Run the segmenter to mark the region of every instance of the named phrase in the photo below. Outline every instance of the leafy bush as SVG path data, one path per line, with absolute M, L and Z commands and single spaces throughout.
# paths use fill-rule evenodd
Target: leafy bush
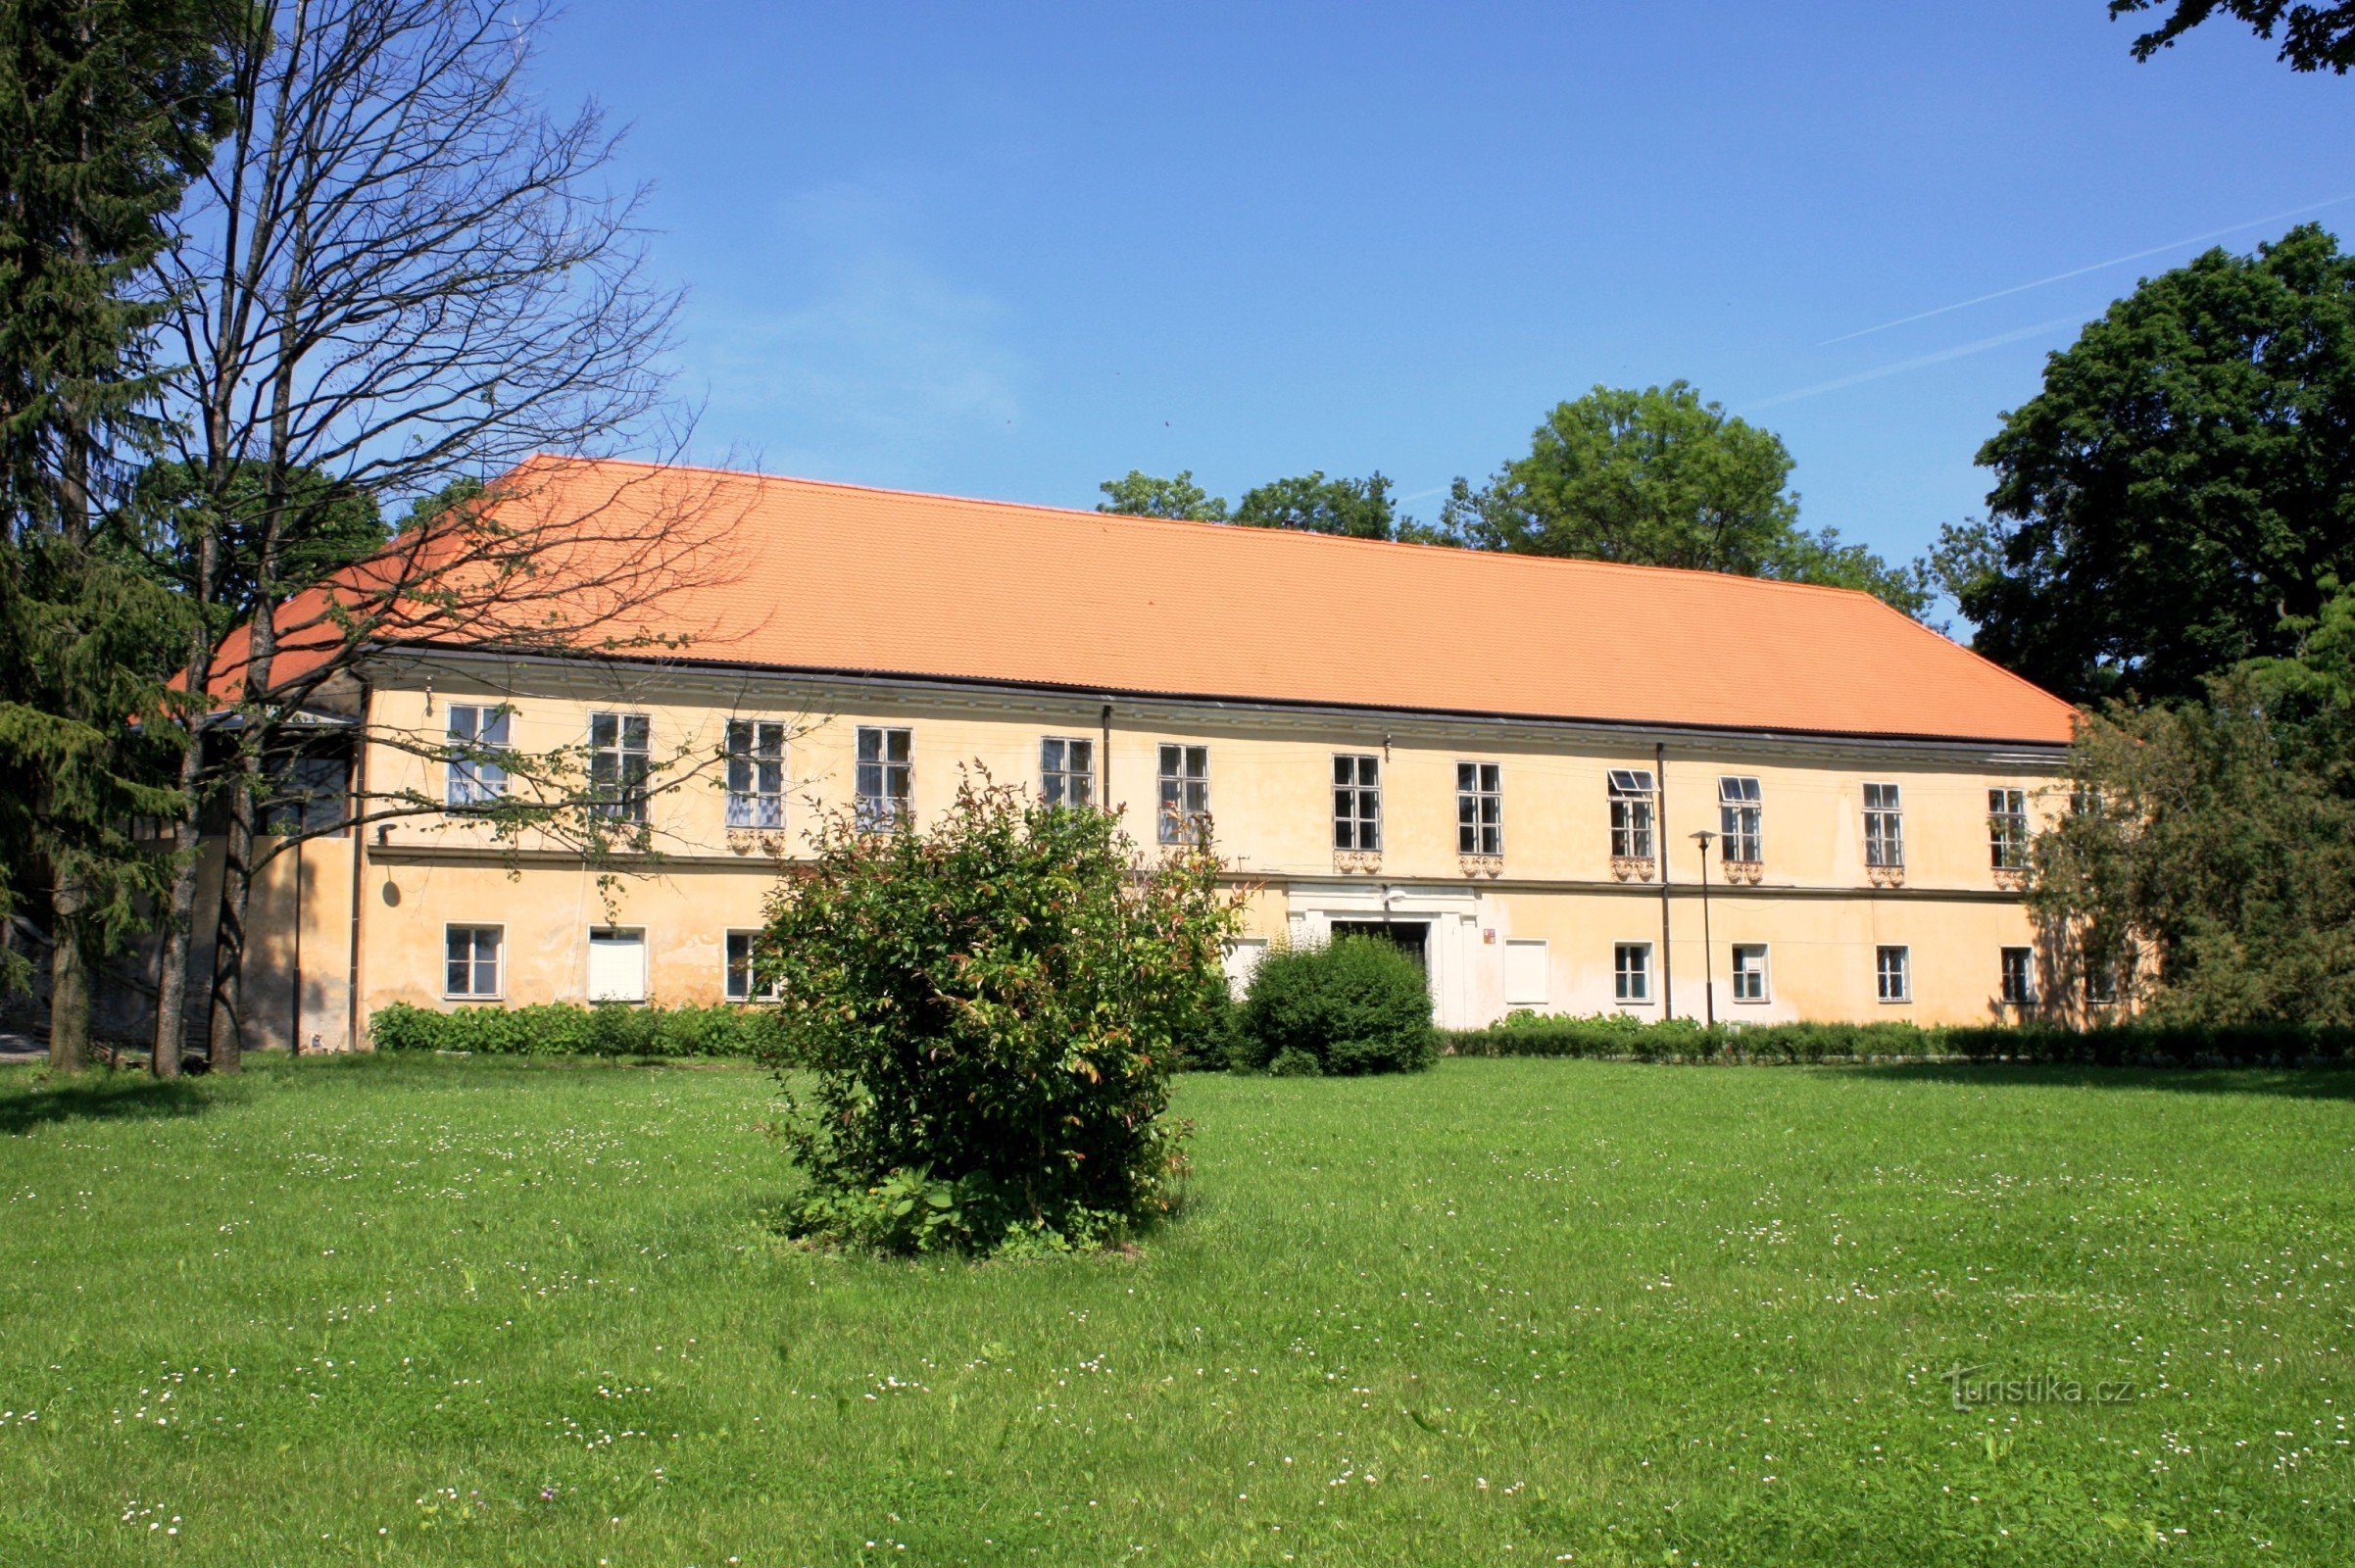
M 1422 1069 L 1439 1054 L 1428 986 L 1421 966 L 1392 944 L 1373 937 L 1346 937 L 1329 945 L 1279 949 L 1269 952 L 1256 967 L 1243 1009 L 1231 1058 L 1240 1069 L 1349 1074 Z
M 872 834 L 838 816 L 820 827 L 813 863 L 780 884 L 755 956 L 758 973 L 777 986 L 785 1060 L 816 1074 L 806 1104 L 789 1083 L 786 1135 L 813 1182 L 795 1223 L 801 1234 L 899 1250 L 1050 1249 L 1109 1243 L 1162 1209 L 1182 1132 L 1164 1118 L 1170 1074 L 1190 1035 L 1203 1028 L 1239 904 L 1218 888 L 1219 862 L 1204 851 L 1186 849 L 1148 866 L 1110 814 L 1027 804 L 1019 792 L 966 779 L 937 827 Z
M 486 1054 L 766 1059 L 779 1048 L 774 1009 L 761 1005 L 725 1004 L 662 1007 L 607 1003 L 594 1004 L 545 1004 L 516 1006 L 466 1005 L 447 1012 L 395 1003 L 372 1014 L 369 1035 L 377 1049 L 463 1052 Z

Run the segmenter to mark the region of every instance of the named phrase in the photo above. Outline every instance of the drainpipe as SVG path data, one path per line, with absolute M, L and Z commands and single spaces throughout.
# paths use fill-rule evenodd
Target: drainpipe
M 1670 908 L 1670 858 L 1666 851 L 1669 831 L 1665 810 L 1666 794 L 1665 742 L 1655 742 L 1655 848 L 1660 874 L 1661 958 L 1661 982 L 1662 1021 L 1673 1019 L 1672 957 Z
M 365 800 L 372 687 L 365 678 L 360 681 L 360 723 L 356 733 L 351 793 L 346 805 L 347 830 L 352 837 L 351 885 L 347 978 L 347 1051 L 358 1051 L 360 1043 L 362 927 L 365 833 L 360 819 Z
M 290 989 L 290 1022 L 289 1056 L 299 1056 L 302 1053 L 301 1033 L 302 1021 L 302 932 L 304 916 L 305 849 L 308 838 L 298 837 L 293 874 L 294 878 L 292 955 L 292 981 Z M 299 816 L 295 827 L 299 835 L 304 831 L 305 825 Z M 308 810 L 307 797 L 299 809 Z
M 1101 719 L 1101 740 L 1099 749 L 1100 796 L 1100 808 L 1108 811 L 1113 809 L 1110 775 L 1112 704 L 1106 701 L 1102 707 Z

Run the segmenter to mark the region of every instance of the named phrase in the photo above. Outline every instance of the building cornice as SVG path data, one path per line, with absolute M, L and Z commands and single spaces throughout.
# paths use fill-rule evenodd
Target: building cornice
M 507 653 L 405 643 L 370 650 L 370 673 L 386 685 L 422 684 L 438 679 L 479 682 L 486 691 L 509 694 L 514 686 L 485 678 L 491 668 L 529 669 L 548 686 L 600 698 L 626 684 L 634 701 L 685 699 L 754 709 L 835 707 L 916 702 L 937 708 L 1028 709 L 1051 722 L 1096 724 L 1108 704 L 1121 730 L 1196 731 L 1207 722 L 1279 731 L 1354 729 L 1371 740 L 1456 743 L 1474 751 L 1507 736 L 1514 745 L 1537 748 L 1548 741 L 1623 740 L 1634 751 L 1665 743 L 1707 745 L 1712 751 L 1821 757 L 1828 751 L 1948 764 L 1964 760 L 1994 771 L 2056 772 L 2067 751 L 2065 744 L 2023 740 L 1736 727 L 1459 710 L 1415 710 L 1153 692 L 887 672 L 741 664 L 728 662 Z

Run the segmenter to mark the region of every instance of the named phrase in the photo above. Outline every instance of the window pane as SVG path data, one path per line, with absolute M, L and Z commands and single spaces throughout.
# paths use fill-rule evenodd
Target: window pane
M 591 715 L 590 732 L 590 744 L 594 747 L 611 747 L 615 744 L 617 722 L 614 715 L 599 713 Z

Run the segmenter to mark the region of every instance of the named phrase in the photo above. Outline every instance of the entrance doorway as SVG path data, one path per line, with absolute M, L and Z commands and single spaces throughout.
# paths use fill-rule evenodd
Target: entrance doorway
M 1337 940 L 1344 937 L 1370 937 L 1388 941 L 1409 956 L 1428 973 L 1429 969 L 1429 923 L 1425 921 L 1378 921 L 1333 920 L 1330 924 L 1331 936 Z

